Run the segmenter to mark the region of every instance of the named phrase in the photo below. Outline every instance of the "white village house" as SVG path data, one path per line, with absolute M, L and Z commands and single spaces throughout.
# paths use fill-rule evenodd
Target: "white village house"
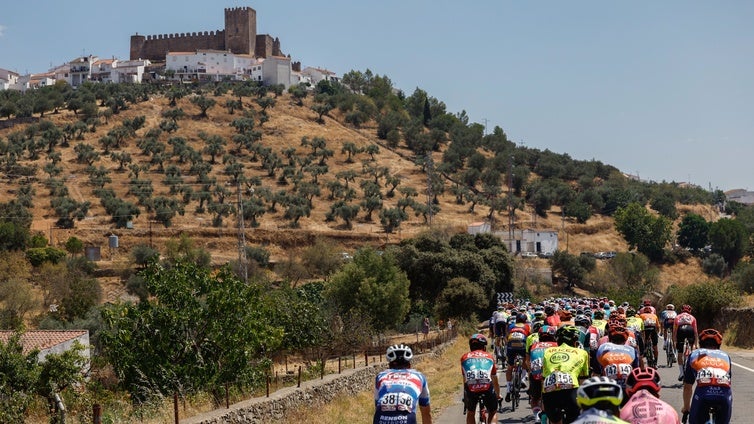
M 500 237 L 508 248 L 510 252 L 515 253 L 528 252 L 540 254 L 551 254 L 558 250 L 558 234 L 557 230 L 549 229 L 514 229 L 510 235 L 508 231 L 494 231 L 494 235 Z M 467 233 L 474 234 L 491 233 L 490 223 L 486 221 L 481 221 L 472 223 L 467 226 Z
M 84 367 L 85 371 L 89 369 L 90 350 L 89 335 L 88 330 L 34 330 L 25 332 L 21 335 L 20 342 L 23 348 L 23 353 L 26 354 L 36 349 L 40 350 L 37 357 L 42 362 L 46 356 L 50 354 L 60 354 L 72 348 L 75 342 L 79 342 L 84 348 L 78 353 L 86 359 Z M 0 331 L 0 342 L 7 343 L 10 338 L 15 332 L 11 331 Z

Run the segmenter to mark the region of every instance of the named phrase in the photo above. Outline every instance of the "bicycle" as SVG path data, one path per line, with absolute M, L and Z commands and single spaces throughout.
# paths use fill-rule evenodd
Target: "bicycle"
M 657 359 L 654 354 L 654 347 L 652 339 L 647 332 L 645 334 L 645 343 L 644 356 L 646 359 L 648 367 L 655 368 L 657 367 Z
M 669 334 L 670 332 L 666 330 L 664 340 L 664 350 L 666 351 L 667 367 L 670 369 L 677 360 L 677 353 L 674 345 L 672 341 L 672 337 Z
M 515 411 L 515 409 L 519 406 L 520 402 L 523 378 L 523 359 L 521 355 L 516 355 L 514 360 L 513 371 L 513 379 L 511 389 L 511 412 Z

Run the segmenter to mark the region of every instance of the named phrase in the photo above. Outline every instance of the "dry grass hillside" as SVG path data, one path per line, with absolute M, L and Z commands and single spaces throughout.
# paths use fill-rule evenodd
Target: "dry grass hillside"
M 84 165 L 77 162 L 73 146 L 86 142 L 102 153 L 100 139 L 124 120 L 145 115 L 147 124 L 120 150 L 130 152 L 134 163 L 148 163 L 149 159 L 135 144 L 150 129 L 159 126 L 162 112 L 171 109 L 165 97 L 154 97 L 149 101 L 134 105 L 98 126 L 95 132 L 84 133 L 84 140 L 74 140 L 68 148 L 56 147 L 62 156 L 63 179 L 71 197 L 78 201 L 89 201 L 93 203 L 86 218 L 76 222 L 73 229 L 54 229 L 56 217 L 50 205 L 49 191 L 44 183 L 48 176 L 41 169 L 47 161 L 43 152 L 37 161 L 21 160 L 24 165 L 36 164 L 40 170 L 32 181 L 35 192 L 33 230 L 42 232 L 58 247 L 71 236 L 76 236 L 88 245 L 101 246 L 103 259 L 99 268 L 125 266 L 130 248 L 140 244 L 152 244 L 159 249 L 169 239 L 185 233 L 210 252 L 214 263 L 220 264 L 237 257 L 237 221 L 231 214 L 218 229 L 212 226 L 210 213 L 195 214 L 196 200 L 186 204 L 184 216 L 176 216 L 170 228 L 165 228 L 144 211 L 133 220 L 133 229 L 116 229 L 95 195 Z M 268 110 L 270 118 L 263 126 L 261 143 L 281 155 L 283 150 L 294 147 L 301 156 L 309 152 L 309 147 L 301 145 L 302 137 L 323 137 L 334 154 L 327 162 L 330 172 L 320 177 L 320 184 L 332 180 L 337 172 L 352 168 L 360 176 L 364 164 L 389 168 L 389 174 L 400 177 L 400 186 L 412 186 L 420 193 L 426 192 L 426 174 L 410 161 L 410 151 L 403 149 L 391 150 L 377 138 L 373 121 L 358 129 L 346 124 L 337 110 L 324 117 L 324 125 L 316 122 L 317 115 L 311 110 L 311 100 L 306 98 L 304 106 L 297 106 L 287 93 L 277 98 L 276 106 Z M 322 195 L 314 198 L 311 216 L 299 219 L 300 228 L 290 229 L 281 209 L 261 215 L 259 228 L 246 228 L 245 236 L 248 243 L 264 245 L 271 253 L 273 262 L 293 257 L 320 237 L 325 238 L 351 252 L 364 244 L 379 246 L 412 236 L 428 228 L 423 218 L 412 213 L 393 235 L 384 233 L 376 211 L 368 222 L 361 211 L 351 230 L 343 228 L 342 221 L 326 223 L 325 216 L 331 205 L 325 184 L 321 184 Z M 594 216 L 585 225 L 561 219 L 560 210 L 555 207 L 547 218 L 535 216 L 530 210 L 517 211 L 516 223 L 521 228 L 558 229 L 561 248 L 572 252 L 613 250 L 624 251 L 628 247 L 615 230 L 611 218 Z M 243 115 L 238 111 L 231 115 L 223 105 L 234 96 L 216 97 L 217 105 L 208 111 L 209 118 L 199 118 L 200 109 L 187 98 L 180 99 L 177 104 L 187 115 L 178 121 L 179 130 L 172 134 L 163 133 L 159 139 L 164 143 L 171 137 L 182 136 L 192 148 L 201 152 L 203 145 L 198 133 L 217 134 L 228 140 L 227 150 L 234 148 L 231 139 L 236 130 L 229 123 Z M 450 193 L 439 196 L 441 212 L 433 218 L 432 225 L 458 232 L 465 231 L 467 224 L 484 218 L 488 210 L 479 204 L 474 213 L 469 213 L 467 205 L 457 205 Z M 129 171 L 117 171 L 118 164 L 103 154 L 95 164 L 109 169 L 112 183 L 106 185 L 124 199 L 136 203 L 136 197 L 128 193 Z M 269 178 L 259 162 L 252 162 L 247 153 L 236 158 L 243 164 L 245 177 L 261 177 L 264 185 L 275 191 L 291 187 L 279 186 L 275 178 Z M 170 194 L 162 173 L 153 166 L 139 177 L 153 180 L 154 196 L 179 197 Z M 351 164 L 341 149 L 345 142 L 352 142 L 361 148 L 374 143 L 380 148 L 373 161 L 367 153 L 359 153 Z M 663 270 L 669 282 L 683 281 L 700 272 L 697 265 L 684 265 Z M 0 201 L 13 199 L 20 180 L 14 177 L 4 177 Z M 44 116 L 59 126 L 77 120 L 71 112 L 62 111 Z M 175 157 L 165 162 L 164 166 L 177 165 L 181 170 L 186 184 L 195 184 L 195 177 L 188 174 L 189 164 L 181 164 Z M 222 157 L 211 171 L 217 181 L 227 183 L 230 178 L 223 173 Z M 106 237 L 111 234 L 118 235 L 120 247 L 110 255 Z M 0 140 L 5 140 L 11 132 L 23 130 L 27 125 L 18 125 L 12 128 L 0 130 Z M 698 207 L 694 210 L 708 219 L 717 219 L 711 208 Z M 228 201 L 236 204 L 236 186 L 225 184 L 231 194 Z M 250 98 L 244 98 L 244 108 L 260 108 Z M 385 200 L 385 207 L 395 206 L 400 194 Z M 436 153 L 435 162 L 441 161 L 441 153 Z M 352 186 L 358 187 L 359 179 L 368 177 L 358 177 Z M 418 201 L 424 201 L 425 195 L 419 194 Z M 501 217 L 501 226 L 507 219 Z

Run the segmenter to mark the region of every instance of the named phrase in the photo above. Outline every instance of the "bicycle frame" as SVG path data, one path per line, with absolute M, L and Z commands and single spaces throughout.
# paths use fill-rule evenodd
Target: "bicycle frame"
M 520 402 L 523 374 L 524 371 L 523 366 L 523 357 L 517 354 L 514 360 L 513 371 L 513 377 L 511 399 L 511 411 L 515 411 L 518 406 Z

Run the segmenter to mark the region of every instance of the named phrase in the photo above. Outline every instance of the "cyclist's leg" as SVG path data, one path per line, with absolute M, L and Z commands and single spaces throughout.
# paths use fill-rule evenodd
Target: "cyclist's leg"
M 577 389 L 570 389 L 562 391 L 567 393 L 567 396 L 564 400 L 563 406 L 564 414 L 563 423 L 567 424 L 571 423 L 577 419 L 580 413 L 580 409 L 577 402 Z
M 511 397 L 512 382 L 514 359 L 515 353 L 510 350 L 511 349 L 506 348 L 506 365 L 507 363 L 506 371 L 506 390 L 505 401 L 510 403 Z
M 497 397 L 493 389 L 492 389 L 484 394 L 484 403 L 487 410 L 488 423 L 497 423 Z
M 466 412 L 466 424 L 475 424 L 475 420 L 476 408 L 478 403 L 476 395 L 469 392 L 467 388 L 464 388 L 464 408 Z

